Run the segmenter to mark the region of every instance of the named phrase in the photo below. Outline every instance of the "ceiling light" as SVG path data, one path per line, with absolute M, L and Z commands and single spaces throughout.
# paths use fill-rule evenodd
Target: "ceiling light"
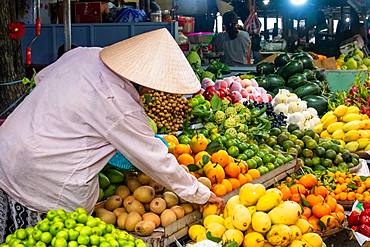
M 271 0 L 263 0 L 264 5 L 268 5 L 270 1 Z
M 290 0 L 291 4 L 296 5 L 302 5 L 306 3 L 308 1 L 306 0 Z
M 348 16 L 345 20 L 346 22 L 350 22 L 350 18 Z

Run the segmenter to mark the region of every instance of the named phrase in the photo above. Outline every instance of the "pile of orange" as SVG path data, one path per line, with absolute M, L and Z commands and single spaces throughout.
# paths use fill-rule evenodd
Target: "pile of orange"
M 319 182 L 315 176 L 311 174 L 305 174 L 298 179 L 294 179 L 290 177 L 286 179 L 286 183 L 281 183 L 278 187 L 281 191 L 283 195 L 283 200 L 292 200 L 303 206 L 303 213 L 301 217 L 309 221 L 315 231 L 332 229 L 337 228 L 344 222 L 345 218 L 344 209 L 337 201 L 335 197 L 329 194 L 329 190 Z
M 358 201 L 370 201 L 370 177 L 363 179 L 359 176 L 357 174 L 347 173 L 337 171 L 334 173 L 330 172 L 325 176 L 331 177 L 334 184 L 332 188 L 336 188 L 330 193 L 338 200 L 343 201 L 347 200 L 350 201 L 360 200 Z
M 180 144 L 176 137 L 173 135 L 168 135 L 163 138 L 169 143 L 169 153 L 172 153 L 177 159 L 177 160 L 182 167 L 197 178 L 201 182 L 210 187 L 211 191 L 218 196 L 223 196 L 228 193 L 255 179 L 260 177 L 260 172 L 256 169 L 248 169 L 248 166 L 246 162 L 240 160 L 236 160 L 228 154 L 225 150 L 221 150 L 212 154 L 212 155 L 205 151 L 209 141 L 201 134 L 197 134 L 191 140 L 190 144 Z

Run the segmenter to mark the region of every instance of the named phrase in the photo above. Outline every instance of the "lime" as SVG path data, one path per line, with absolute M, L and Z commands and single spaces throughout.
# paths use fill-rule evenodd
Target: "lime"
M 291 133 L 296 136 L 297 136 L 298 139 L 300 139 L 304 136 L 302 132 L 303 131 L 297 130 L 295 130 Z
M 271 154 L 267 154 L 262 157 L 264 165 L 265 164 L 271 163 L 275 162 L 275 157 Z
M 249 145 L 243 142 L 240 142 L 237 146 L 241 152 L 243 152 L 248 149 Z
M 190 137 L 186 135 L 180 135 L 178 138 L 179 143 L 182 144 L 189 144 L 191 141 Z
M 257 154 L 256 156 L 257 156 L 261 158 L 263 158 L 267 153 L 268 155 L 268 152 L 264 150 L 260 150 Z
M 279 143 L 280 145 L 284 143 L 285 141 L 289 140 L 288 136 L 285 134 L 284 133 L 280 134 L 277 138 L 278 145 Z
M 280 151 L 282 151 L 283 150 L 281 146 L 277 145 L 274 145 L 273 150 Z
M 320 165 L 321 161 L 322 160 L 318 157 L 313 157 L 312 160 L 312 164 L 313 166 Z
M 270 134 L 274 136 L 276 136 L 280 135 L 282 131 L 278 128 L 273 128 L 270 130 Z
M 257 163 L 254 159 L 251 159 L 247 160 L 248 167 L 249 169 L 253 169 L 257 168 Z
M 237 141 L 234 139 L 230 139 L 228 140 L 227 140 L 225 144 L 227 148 L 231 147 L 232 146 L 237 146 Z
M 305 145 L 303 141 L 301 140 L 297 140 L 296 139 L 295 144 L 301 147 L 302 148 L 304 148 Z
M 327 158 L 325 158 L 322 163 L 323 166 L 327 167 L 331 167 L 332 165 L 332 160 Z
M 331 149 L 328 149 L 326 152 L 326 153 L 325 157 L 332 160 L 336 160 L 335 159 L 337 155 L 335 151 Z
M 312 159 L 308 158 L 304 158 L 303 161 L 304 161 L 304 165 L 307 166 L 311 167 L 313 164 Z
M 256 161 L 257 162 L 257 166 L 262 166 L 263 165 L 263 161 L 261 157 L 256 156 L 255 155 L 252 159 Z
M 298 150 L 292 147 L 293 148 L 290 148 L 287 150 L 288 154 L 298 155 Z
M 314 154 L 312 150 L 308 149 L 304 149 L 302 152 L 303 156 L 306 158 L 313 158 L 313 156 Z
M 247 160 L 250 158 L 246 155 L 244 154 L 239 154 L 239 157 L 238 155 L 237 159 L 246 161 Z
M 298 137 L 292 134 L 289 136 L 289 140 L 294 142 L 298 140 Z
M 233 157 L 236 158 L 239 154 L 239 150 L 237 146 L 230 146 L 228 149 L 228 154 Z
M 310 140 L 312 140 L 312 138 L 308 136 L 304 135 L 306 136 L 303 136 L 301 140 L 305 143 L 309 141 Z
M 272 163 L 268 163 L 267 166 L 268 170 L 271 171 L 275 169 L 275 165 Z
M 271 147 L 272 147 L 277 144 L 277 137 L 275 136 L 271 136 L 267 139 L 266 144 L 269 145 Z
M 250 149 L 247 149 L 243 152 L 249 159 L 255 156 L 255 152 L 254 151 Z
M 321 147 L 323 146 L 318 146 L 315 150 L 315 154 L 319 157 L 324 157 L 326 154 L 325 148 Z
M 317 142 L 315 140 L 312 139 L 308 140 L 306 143 L 305 141 L 306 148 L 311 149 L 311 150 L 316 149 L 317 145 Z

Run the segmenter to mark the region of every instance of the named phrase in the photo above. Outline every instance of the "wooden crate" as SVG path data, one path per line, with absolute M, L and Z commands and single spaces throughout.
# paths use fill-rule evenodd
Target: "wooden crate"
M 266 187 L 269 187 L 274 184 L 285 178 L 289 175 L 297 171 L 300 167 L 300 166 L 297 159 L 294 159 L 294 160 L 275 169 L 262 176 L 257 179 L 253 180 L 252 183 L 257 184 L 257 183 L 262 184 Z M 240 189 L 237 189 L 226 195 L 222 198 L 226 201 L 230 199 L 232 197 L 239 194 Z

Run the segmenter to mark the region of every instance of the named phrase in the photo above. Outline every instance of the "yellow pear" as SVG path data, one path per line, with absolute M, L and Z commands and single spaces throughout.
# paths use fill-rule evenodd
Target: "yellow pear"
M 234 207 L 234 208 L 232 216 L 232 222 L 234 227 L 239 230 L 243 231 L 247 230 L 251 222 L 251 216 L 247 208 L 244 206 L 240 204 L 239 204 Z
M 266 190 L 264 186 L 261 184 L 255 184 L 247 183 L 241 187 L 239 194 L 240 199 L 240 203 L 244 205 L 245 206 L 251 206 L 256 204 L 260 197 L 261 197 L 265 194 Z
M 245 236 L 243 244 L 243 247 L 263 247 L 265 242 L 264 236 L 260 233 L 256 232 L 250 232 L 252 233 L 247 233 Z
M 321 237 L 318 234 L 314 233 L 307 233 L 303 235 L 301 240 L 307 244 L 308 246 L 313 247 L 321 247 L 323 243 L 323 241 Z
M 257 212 L 253 214 L 252 219 L 252 226 L 255 231 L 261 233 L 265 233 L 269 231 L 271 227 L 271 221 L 269 217 L 266 213 L 262 212 Z

